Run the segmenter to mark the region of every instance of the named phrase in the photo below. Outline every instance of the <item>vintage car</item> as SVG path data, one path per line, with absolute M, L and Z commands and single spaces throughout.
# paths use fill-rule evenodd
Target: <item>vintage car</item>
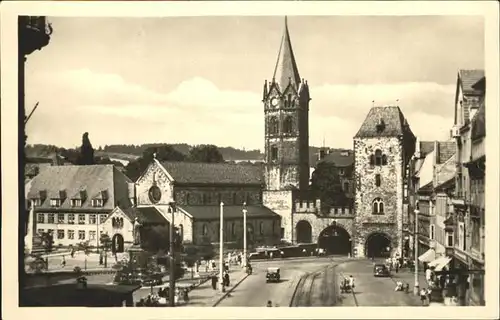
M 266 278 L 266 282 L 279 282 L 280 280 L 280 268 L 276 267 L 271 267 L 267 268 Z
M 373 273 L 375 277 L 388 277 L 390 276 L 390 272 L 388 268 L 385 264 L 375 264 L 374 266 Z

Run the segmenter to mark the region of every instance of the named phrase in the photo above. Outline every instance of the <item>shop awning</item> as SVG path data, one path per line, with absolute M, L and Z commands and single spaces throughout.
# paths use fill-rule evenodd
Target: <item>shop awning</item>
M 430 267 L 435 267 L 435 271 L 441 271 L 444 267 L 448 265 L 451 260 L 451 258 L 445 256 L 443 257 L 438 258 L 431 262 L 429 264 Z
M 434 249 L 428 249 L 425 253 L 419 256 L 418 259 L 419 261 L 428 263 L 435 260 L 435 253 Z

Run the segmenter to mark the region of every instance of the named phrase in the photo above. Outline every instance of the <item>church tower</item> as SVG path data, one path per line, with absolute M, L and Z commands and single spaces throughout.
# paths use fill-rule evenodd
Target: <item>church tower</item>
M 265 81 L 263 92 L 263 98 L 265 121 L 265 175 L 266 189 L 272 191 L 292 189 L 304 190 L 308 188 L 309 182 L 309 141 L 308 116 L 310 96 L 307 82 L 300 78 L 291 43 L 286 16 L 285 25 L 277 60 L 271 81 Z

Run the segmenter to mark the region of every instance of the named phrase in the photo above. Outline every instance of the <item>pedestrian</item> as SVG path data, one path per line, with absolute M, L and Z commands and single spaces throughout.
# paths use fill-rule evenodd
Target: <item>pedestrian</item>
M 212 287 L 214 291 L 215 290 L 217 289 L 217 282 L 218 280 L 216 275 L 213 275 L 211 279 L 212 283 Z
M 271 260 L 272 258 L 273 260 L 273 252 L 271 251 L 269 255 Z
M 70 254 L 73 259 L 75 251 L 74 248 L 71 248 L 71 250 Z
M 399 262 L 396 262 L 395 267 L 396 273 L 398 273 L 399 269 Z
M 267 307 L 272 307 L 272 301 L 270 300 L 268 300 L 267 305 Z
M 66 265 L 65 257 L 63 254 L 62 259 L 61 265 L 63 269 Z
M 425 304 L 425 302 L 427 298 L 427 290 L 424 288 L 423 287 L 420 291 L 420 298 L 422 306 L 426 305 Z
M 102 252 L 99 256 L 99 265 L 103 265 L 103 255 Z
M 350 275 L 349 278 L 349 285 L 352 291 L 354 289 L 355 285 L 355 281 L 352 275 Z
M 226 287 L 229 287 L 230 283 L 230 280 L 229 273 L 226 272 L 224 276 L 225 284 Z

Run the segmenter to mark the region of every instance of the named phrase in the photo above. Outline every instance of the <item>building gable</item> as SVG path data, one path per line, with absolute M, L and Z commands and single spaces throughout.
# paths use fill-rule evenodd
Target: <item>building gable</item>
M 136 183 L 136 191 L 137 205 L 139 206 L 160 204 L 167 205 L 173 200 L 173 187 L 174 179 L 155 158 L 149 165 L 142 175 L 139 178 Z M 154 187 L 156 190 L 154 195 L 151 193 Z

